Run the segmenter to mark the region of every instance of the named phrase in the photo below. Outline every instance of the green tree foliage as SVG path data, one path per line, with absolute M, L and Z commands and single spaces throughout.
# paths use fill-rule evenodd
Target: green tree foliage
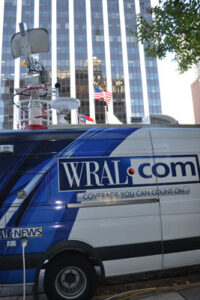
M 174 59 L 178 64 L 179 71 L 184 72 L 200 61 L 200 0 L 159 0 L 158 4 L 152 8 L 145 7 L 145 0 L 140 15 L 137 15 L 136 24 L 137 30 L 136 34 L 137 40 L 144 44 L 145 50 L 148 56 L 155 57 L 162 59 L 166 56 L 167 53 L 174 53 Z M 150 13 L 152 17 L 147 17 Z

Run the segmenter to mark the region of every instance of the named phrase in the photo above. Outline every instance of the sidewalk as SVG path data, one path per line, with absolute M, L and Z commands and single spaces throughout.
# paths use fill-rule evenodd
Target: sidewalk
M 200 300 L 200 282 L 196 282 L 194 283 L 186 284 L 181 284 L 173 286 L 172 285 L 166 286 L 151 287 L 140 289 L 136 289 L 134 288 L 128 291 L 123 292 L 116 294 L 116 291 L 113 290 L 113 294 L 109 294 L 105 295 L 104 293 L 98 295 L 92 298 L 92 300 L 141 300 L 139 299 L 146 300 Z M 4 292 L 0 294 L 0 299 L 5 300 L 23 300 L 22 293 L 22 289 L 16 290 L 13 287 L 13 292 L 11 288 L 8 293 Z M 31 294 L 31 290 L 28 286 L 26 300 L 32 300 L 34 299 Z M 38 298 L 40 300 L 48 300 L 40 287 L 40 294 Z M 15 294 L 17 296 L 11 296 Z
M 152 288 L 139 290 L 135 290 L 123 293 L 119 295 L 117 295 L 105 298 L 105 300 L 137 300 L 141 299 L 146 300 L 200 300 L 200 282 L 193 284 L 189 285 L 185 285 L 174 287 L 166 287 Z

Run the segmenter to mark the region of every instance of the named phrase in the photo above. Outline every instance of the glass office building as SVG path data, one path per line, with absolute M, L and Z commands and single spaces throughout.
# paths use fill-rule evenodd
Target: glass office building
M 112 100 L 108 107 L 108 123 L 112 123 L 112 115 L 116 116 L 122 123 L 131 123 L 134 117 L 142 117 L 151 114 L 161 114 L 161 105 L 157 64 L 156 59 L 146 57 L 142 46 L 137 43 L 134 35 L 130 33 L 130 29 L 135 29 L 136 13 L 141 12 L 149 17 L 148 13 L 151 0 L 21 0 L 0 0 L 0 129 L 16 128 L 17 118 L 17 107 L 13 108 L 10 94 L 17 88 L 22 87 L 24 83 L 23 78 L 26 68 L 20 65 L 20 59 L 13 60 L 11 53 L 10 41 L 13 34 L 19 31 L 19 22 L 25 22 L 28 28 L 42 27 L 48 29 L 50 41 L 50 52 L 40 55 L 40 59 L 46 69 L 50 71 L 51 82 L 52 88 L 57 81 L 61 84 L 60 91 L 60 96 L 70 96 L 80 99 L 81 104 L 77 112 L 73 110 L 69 117 L 69 121 L 74 125 L 78 120 L 78 112 L 91 117 L 99 124 L 105 124 L 105 104 L 103 100 L 94 100 L 94 84 L 103 90 L 112 92 Z

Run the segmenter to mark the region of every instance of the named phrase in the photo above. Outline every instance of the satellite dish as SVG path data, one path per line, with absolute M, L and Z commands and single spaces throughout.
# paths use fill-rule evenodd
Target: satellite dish
M 71 110 L 76 109 L 80 106 L 80 100 L 76 99 L 77 98 L 65 97 L 60 97 L 53 99 L 51 103 L 51 108 L 55 109 L 57 112 L 58 119 L 57 119 L 60 124 L 64 123 L 68 123 L 66 119 L 66 116 Z
M 80 105 L 80 100 L 76 99 L 78 98 L 64 97 L 58 97 L 60 98 L 53 99 L 51 103 L 51 107 L 54 109 L 61 111 L 71 111 L 73 109 L 77 109 Z
M 20 23 L 20 32 L 17 33 L 12 36 L 11 43 L 11 48 L 13 57 L 16 58 L 23 56 L 28 56 L 32 54 L 43 53 L 47 53 L 49 50 L 49 37 L 48 32 L 46 29 L 42 28 L 30 29 L 26 30 L 25 28 L 25 24 L 24 23 Z

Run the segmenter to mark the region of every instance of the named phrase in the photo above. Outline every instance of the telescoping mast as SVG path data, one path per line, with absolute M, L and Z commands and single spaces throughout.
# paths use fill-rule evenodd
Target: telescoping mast
M 14 34 L 11 40 L 11 47 L 13 58 L 25 57 L 25 61 L 21 64 L 27 67 L 27 74 L 24 78 L 25 88 L 16 89 L 12 99 L 13 104 L 16 106 L 18 111 L 17 129 L 46 129 L 53 123 L 52 112 L 55 108 L 56 112 L 56 119 L 58 123 L 67 123 L 66 116 L 72 109 L 76 109 L 80 106 L 80 102 L 78 99 L 69 97 L 59 97 L 59 90 L 60 84 L 56 83 L 54 88 L 50 88 L 50 82 L 49 71 L 45 69 L 39 59 L 39 53 L 47 53 L 49 50 L 49 37 L 48 32 L 45 28 L 27 29 L 25 23 L 19 23 L 20 32 Z

